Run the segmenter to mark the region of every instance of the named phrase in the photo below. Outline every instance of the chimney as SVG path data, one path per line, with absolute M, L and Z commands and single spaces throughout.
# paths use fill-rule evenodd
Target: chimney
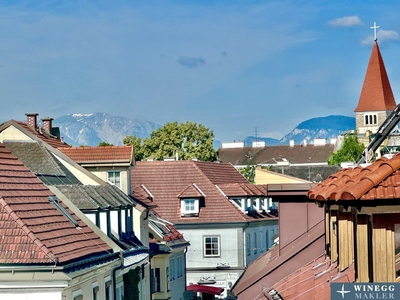
M 47 117 L 47 118 L 40 119 L 42 120 L 42 129 L 47 133 L 51 134 L 52 132 L 52 124 L 53 118 L 51 118 Z
M 36 130 L 37 128 L 37 119 L 38 113 L 28 113 L 24 114 L 27 116 L 27 123 L 28 125 Z
M 295 140 L 291 140 L 289 141 L 290 147 L 294 147 L 295 143 Z

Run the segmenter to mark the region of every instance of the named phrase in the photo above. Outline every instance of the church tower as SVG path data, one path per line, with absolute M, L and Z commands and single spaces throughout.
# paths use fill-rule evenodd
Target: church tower
M 386 71 L 377 41 L 376 34 L 376 30 L 377 26 L 374 23 L 375 39 L 367 69 L 361 93 L 357 107 L 355 108 L 356 118 L 356 128 L 358 135 L 365 136 L 367 132 L 376 133 L 381 124 L 385 121 L 388 116 L 395 108 L 396 104 L 389 80 Z

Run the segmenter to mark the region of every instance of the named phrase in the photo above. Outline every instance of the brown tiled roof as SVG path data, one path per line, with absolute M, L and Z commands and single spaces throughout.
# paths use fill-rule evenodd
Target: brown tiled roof
M 237 282 L 233 288 L 233 292 L 238 295 L 244 292 L 248 289 L 256 290 L 260 285 L 264 286 L 268 289 L 274 284 L 289 275 L 307 262 L 324 253 L 324 221 L 321 221 L 311 229 L 296 239 L 290 246 L 285 248 L 285 251 L 279 249 L 279 245 L 272 248 L 250 264 Z M 314 250 L 308 252 L 310 249 L 310 245 L 316 245 L 315 247 L 317 254 Z M 310 257 L 307 261 L 303 259 Z
M 221 164 L 199 161 L 194 161 L 195 164 L 201 171 L 212 183 L 217 185 L 225 183 L 245 183 L 245 184 L 249 183 L 243 175 L 238 172 L 233 168 L 231 163 L 219 163 Z
M 358 104 L 354 112 L 373 111 L 388 111 L 393 110 L 396 106 L 395 100 L 393 94 L 382 57 L 377 42 L 375 42 L 373 46 L 362 89 Z
M 54 136 L 50 134 L 43 130 L 39 131 L 38 129 L 35 129 L 23 122 L 19 121 L 11 120 L 11 123 L 14 122 L 19 125 L 25 130 L 29 132 L 35 136 L 37 138 L 45 142 L 51 146 L 55 148 L 65 147 L 69 147 L 71 146 L 61 140 L 61 139 Z
M 249 196 L 264 196 L 267 194 L 266 185 L 256 185 L 249 183 L 224 183 L 226 184 L 221 184 L 217 185 L 223 192 L 226 196 L 230 197 Z
M 154 161 L 150 162 L 137 162 L 135 168 L 131 169 L 132 197 L 140 199 L 144 198 L 151 199 L 149 193 L 154 197 L 151 202 L 158 206 L 157 211 L 162 218 L 174 223 L 196 223 L 213 222 L 217 223 L 224 222 L 238 222 L 249 221 L 262 218 L 267 219 L 271 217 L 267 215 L 248 215 L 244 213 L 227 199 L 216 186 L 216 184 L 225 183 L 248 183 L 246 179 L 231 165 L 218 163 L 191 161 Z M 179 195 L 182 195 L 189 186 L 193 186 L 194 183 L 205 196 L 204 199 L 205 204 L 201 205 L 200 212 L 198 217 L 181 217 L 180 210 L 180 200 Z M 147 191 L 142 188 L 145 187 Z
M 336 173 L 330 176 L 308 192 L 308 197 L 313 200 L 322 201 L 357 200 L 392 200 L 400 198 L 400 154 L 396 154 L 393 158 L 389 159 L 384 156 L 372 164 L 364 168 L 360 166 L 353 168 L 343 169 Z
M 104 146 L 92 147 L 85 146 L 83 147 L 77 147 L 59 148 L 59 150 L 69 157 L 75 161 L 79 163 L 127 163 L 132 164 L 133 158 L 133 150 L 132 146 Z
M 0 263 L 5 264 L 52 264 L 57 263 L 61 265 L 68 262 L 88 256 L 110 252 L 111 248 L 71 211 L 59 201 L 73 218 L 79 223 L 79 229 L 73 224 L 49 202 L 48 197 L 53 193 L 6 148 L 0 143 Z
M 276 165 L 278 161 L 281 162 L 285 159 L 291 164 L 304 164 L 327 163 L 329 157 L 334 150 L 334 145 L 332 144 L 321 145 L 315 146 L 311 144 L 306 145 L 282 146 L 251 147 L 235 148 L 220 148 L 218 151 L 218 157 L 221 162 L 226 163 L 230 163 L 233 165 L 251 165 L 262 164 L 267 165 L 269 164 Z

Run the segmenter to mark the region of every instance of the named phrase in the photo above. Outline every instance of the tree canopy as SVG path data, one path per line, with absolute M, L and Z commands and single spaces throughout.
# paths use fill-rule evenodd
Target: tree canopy
M 109 143 L 107 142 L 103 141 L 99 143 L 98 146 L 100 147 L 111 146 L 115 146 L 111 143 Z
M 190 122 L 181 123 L 175 122 L 167 123 L 162 127 L 152 132 L 149 138 L 142 139 L 133 135 L 134 136 L 128 136 L 123 139 L 124 144 L 133 146 L 136 160 L 140 160 L 148 158 L 152 158 L 156 160 L 162 160 L 169 157 L 177 157 L 181 160 L 184 160 L 196 158 L 203 161 L 214 161 L 216 158 L 216 152 L 213 148 L 213 143 L 214 135 L 213 131 L 201 124 Z
M 332 153 L 328 160 L 328 164 L 331 165 L 339 165 L 343 162 L 354 162 L 358 159 L 365 148 L 363 144 L 359 142 L 356 134 L 347 134 L 344 139 L 342 147 L 335 153 Z

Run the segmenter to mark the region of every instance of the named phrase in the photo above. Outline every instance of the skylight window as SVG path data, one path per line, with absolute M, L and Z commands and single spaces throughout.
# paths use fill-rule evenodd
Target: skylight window
M 78 223 L 66 209 L 58 202 L 57 198 L 53 195 L 48 197 L 49 202 L 56 207 L 56 209 L 70 221 L 73 225 L 79 229 L 79 225 Z

